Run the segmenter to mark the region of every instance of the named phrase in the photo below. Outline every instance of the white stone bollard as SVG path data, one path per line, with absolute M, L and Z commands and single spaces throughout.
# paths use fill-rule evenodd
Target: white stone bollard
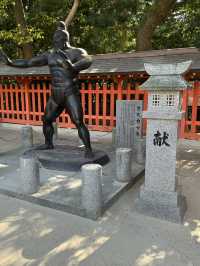
M 144 153 L 144 140 L 141 138 L 137 140 L 136 145 L 136 162 L 139 164 L 144 164 L 145 160 Z
M 128 148 L 119 148 L 117 149 L 116 150 L 116 177 L 117 181 L 124 182 L 128 182 L 131 178 L 131 173 L 132 155 L 132 149 Z
M 101 215 L 102 207 L 102 186 L 101 182 L 102 172 L 102 166 L 98 164 L 84 164 L 81 169 L 83 178 L 82 181 L 82 196 L 81 201 L 82 199 L 82 205 L 86 212 L 86 216 L 93 219 L 99 218 L 97 217 Z
M 21 129 L 21 141 L 24 148 L 31 148 L 33 145 L 33 130 L 31 126 L 23 126 Z
M 22 155 L 20 158 L 20 168 L 21 176 L 22 188 L 22 192 L 25 194 L 32 194 L 37 192 L 39 188 L 40 181 L 39 174 L 39 165 L 35 157 L 25 154 L 27 155 Z

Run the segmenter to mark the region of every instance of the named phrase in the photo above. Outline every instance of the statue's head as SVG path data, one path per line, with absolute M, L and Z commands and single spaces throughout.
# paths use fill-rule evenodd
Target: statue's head
M 69 34 L 67 30 L 66 29 L 65 23 L 63 21 L 59 21 L 57 28 L 53 36 L 53 44 L 54 48 L 59 49 L 63 49 L 69 46 Z

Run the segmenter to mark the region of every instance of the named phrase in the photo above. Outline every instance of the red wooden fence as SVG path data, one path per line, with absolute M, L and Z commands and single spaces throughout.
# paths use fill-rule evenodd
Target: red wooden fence
M 185 118 L 181 122 L 181 137 L 191 139 L 200 140 L 200 81 L 193 81 L 195 82 L 191 82 L 192 86 L 192 88 L 188 89 L 189 90 L 183 92 L 183 96 L 182 109 L 186 114 Z
M 147 106 L 147 93 L 139 89 L 139 85 L 146 79 L 141 75 L 138 77 L 134 76 L 110 76 L 88 77 L 80 78 L 80 89 L 85 122 L 91 130 L 111 131 L 115 124 L 115 112 L 116 100 L 119 99 L 129 100 L 134 99 L 139 100 L 143 100 L 144 110 Z M 42 124 L 42 117 L 46 103 L 50 94 L 51 86 L 50 77 L 39 77 L 1 77 L 0 84 L 0 122 L 4 122 L 21 124 L 40 125 Z M 186 114 L 186 118 L 181 121 L 181 138 L 200 139 L 200 82 L 196 80 L 193 84 L 193 88 L 183 93 L 183 102 L 182 107 Z M 63 112 L 58 121 L 60 126 L 69 128 L 74 127 L 68 115 Z M 144 121 L 144 133 L 146 126 Z

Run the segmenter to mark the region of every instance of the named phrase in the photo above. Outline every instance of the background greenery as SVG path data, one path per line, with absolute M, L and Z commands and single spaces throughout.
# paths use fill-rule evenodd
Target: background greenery
M 155 1 L 131 0 L 82 0 L 75 17 L 69 27 L 72 45 L 79 46 L 85 48 L 90 54 L 126 51 L 130 51 L 136 49 L 136 33 L 146 13 Z M 26 21 L 28 29 L 28 34 L 24 36 L 16 22 L 15 15 L 15 0 L 0 0 L 0 44 L 7 54 L 13 58 L 19 57 L 23 56 L 21 51 L 24 43 L 32 43 L 33 54 L 37 54 L 43 51 L 51 48 L 52 36 L 58 20 L 64 20 L 69 12 L 73 2 L 72 0 L 23 0 Z M 185 1 L 177 1 L 176 6 L 162 24 L 157 27 L 152 38 L 152 49 L 158 49 L 184 47 L 192 47 L 190 46 L 200 47 L 200 5 L 199 0 L 189 0 Z

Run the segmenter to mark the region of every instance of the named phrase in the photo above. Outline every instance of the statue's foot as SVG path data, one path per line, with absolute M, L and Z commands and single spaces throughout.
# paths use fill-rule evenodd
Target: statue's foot
M 90 158 L 94 158 L 94 152 L 93 154 L 92 150 L 86 150 L 85 153 L 85 158 L 92 159 Z
M 47 150 L 54 149 L 54 148 L 53 144 L 43 144 L 39 146 L 35 149 L 38 150 Z

